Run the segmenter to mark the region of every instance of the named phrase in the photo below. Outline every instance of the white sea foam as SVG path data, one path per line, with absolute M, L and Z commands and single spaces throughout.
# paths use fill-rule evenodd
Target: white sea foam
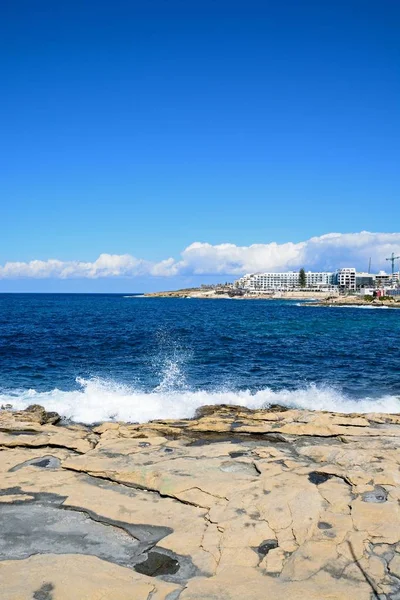
M 346 305 L 334 304 L 325 305 L 331 308 L 340 308 L 353 309 L 372 310 L 376 310 L 395 309 L 395 307 L 391 307 L 386 305 L 378 306 L 380 305 L 351 305 L 353 304 Z M 308 304 L 313 304 L 310 299 L 306 301 L 300 302 L 295 303 L 296 306 L 304 306 Z M 318 304 L 314 305 L 318 307 L 322 306 Z
M 159 386 L 152 392 L 144 392 L 129 386 L 110 381 L 95 379 L 85 380 L 79 379 L 80 390 L 72 391 L 62 391 L 57 389 L 47 392 L 37 392 L 32 390 L 4 393 L 0 394 L 0 404 L 11 404 L 16 409 L 22 409 L 31 404 L 40 404 L 50 411 L 54 411 L 71 420 L 89 424 L 106 420 L 112 420 L 134 422 L 145 422 L 152 419 L 169 418 L 175 419 L 192 417 L 198 407 L 208 404 L 228 404 L 253 408 L 267 407 L 272 404 L 276 404 L 303 409 L 327 410 L 346 413 L 355 412 L 374 412 L 393 413 L 400 412 L 400 398 L 388 395 L 376 398 L 365 398 L 361 400 L 355 400 L 348 398 L 340 392 L 330 387 L 311 385 L 295 390 L 274 391 L 267 387 L 255 393 L 248 391 L 190 391 L 186 389 L 172 391 L 166 386 Z
M 370 310 L 386 310 L 395 309 L 395 307 L 391 307 L 386 305 L 378 306 L 380 305 L 351 305 L 353 304 L 345 305 L 341 305 L 331 304 L 330 303 L 329 308 L 351 309 Z

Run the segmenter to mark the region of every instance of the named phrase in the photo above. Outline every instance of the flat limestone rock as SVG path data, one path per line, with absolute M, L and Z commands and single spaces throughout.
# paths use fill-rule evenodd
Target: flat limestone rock
M 16 424 L 18 422 L 22 423 L 26 422 L 33 423 L 37 423 L 41 425 L 46 424 L 57 424 L 61 419 L 60 415 L 55 412 L 47 412 L 42 406 L 34 404 L 29 406 L 24 411 L 15 411 L 11 412 L 3 409 L 0 413 L 0 426 L 5 426 L 7 422 Z
M 112 564 L 94 557 L 79 555 L 58 555 L 46 554 L 33 556 L 23 561 L 5 561 L 0 564 L 0 579 L 3 598 L 9 600 L 128 600 L 147 600 L 151 598 L 159 600 L 167 600 L 176 591 L 181 591 L 177 585 L 142 576 L 136 572 Z
M 23 411 L 0 410 L 0 447 L 14 448 L 19 447 L 45 447 L 66 448 L 81 452 L 86 452 L 95 446 L 97 442 L 97 436 L 88 428 L 81 426 L 59 427 L 54 425 L 60 421 L 58 413 L 49 413 L 36 404 Z
M 262 600 L 266 598 L 351 600 L 392 599 L 400 597 L 400 452 L 400 415 L 345 415 L 333 413 L 293 410 L 275 406 L 270 410 L 250 410 L 242 407 L 210 406 L 199 410 L 194 419 L 156 421 L 144 424 L 104 423 L 93 428 L 76 425 L 63 425 L 39 407 L 23 412 L 0 410 L 0 587 L 5 600 L 135 599 L 196 600 Z

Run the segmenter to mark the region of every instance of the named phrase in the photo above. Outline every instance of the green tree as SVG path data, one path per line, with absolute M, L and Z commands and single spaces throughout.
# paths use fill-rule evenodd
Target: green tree
M 306 286 L 306 274 L 304 268 L 301 268 L 299 272 L 299 284 L 300 288 L 305 288 Z

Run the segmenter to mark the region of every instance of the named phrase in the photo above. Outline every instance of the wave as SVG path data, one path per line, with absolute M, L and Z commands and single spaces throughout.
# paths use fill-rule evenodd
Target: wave
M 380 306 L 374 306 L 366 305 L 364 306 L 358 306 L 357 308 L 369 310 L 390 310 L 392 307 L 386 305 Z M 394 306 L 393 308 L 395 308 Z
M 314 305 L 314 304 L 319 301 L 316 299 L 306 299 L 308 300 L 304 300 L 293 303 L 290 303 L 298 307 L 303 307 L 306 305 Z
M 109 420 L 132 422 L 144 422 L 155 419 L 177 419 L 193 417 L 197 408 L 204 405 L 230 404 L 254 409 L 267 407 L 272 404 L 278 404 L 291 408 L 333 411 L 344 413 L 365 413 L 370 412 L 393 413 L 400 412 L 400 398 L 388 395 L 377 398 L 352 399 L 332 387 L 311 385 L 295 390 L 274 391 L 267 387 L 256 392 L 231 390 L 209 391 L 192 391 L 185 389 L 171 390 L 166 387 L 159 386 L 149 393 L 111 381 L 96 379 L 78 379 L 79 389 L 72 391 L 64 391 L 57 389 L 46 392 L 31 390 L 18 390 L 0 393 L 0 405 L 11 404 L 14 409 L 23 409 L 32 404 L 40 404 L 50 411 L 56 411 L 65 418 L 80 423 L 91 424 Z
M 393 307 L 385 305 L 381 306 L 377 305 L 355 305 L 350 304 L 348 305 L 332 304 L 324 305 L 330 308 L 341 308 L 352 309 L 375 310 L 383 310 L 387 309 L 389 310 L 397 307 Z M 295 306 L 303 306 L 307 304 L 314 304 L 311 300 L 304 301 L 295 303 Z M 318 303 L 316 306 L 321 307 Z
M 332 308 L 358 309 L 367 310 L 387 310 L 396 309 L 396 307 L 395 306 L 381 305 L 383 306 L 375 305 L 367 305 L 347 304 L 349 305 L 341 304 L 330 304 L 325 306 Z

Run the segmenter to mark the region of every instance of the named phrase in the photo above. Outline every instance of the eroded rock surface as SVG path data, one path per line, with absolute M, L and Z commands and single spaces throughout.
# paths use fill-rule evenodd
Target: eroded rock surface
M 23 412 L 0 411 L 0 586 L 4 600 L 134 599 L 139 600 L 263 600 L 267 598 L 353 600 L 400 600 L 400 415 L 347 415 L 276 408 L 255 411 L 234 407 L 204 407 L 193 420 L 159 421 L 138 425 L 108 422 L 93 428 L 57 425 L 58 417 L 37 407 Z

